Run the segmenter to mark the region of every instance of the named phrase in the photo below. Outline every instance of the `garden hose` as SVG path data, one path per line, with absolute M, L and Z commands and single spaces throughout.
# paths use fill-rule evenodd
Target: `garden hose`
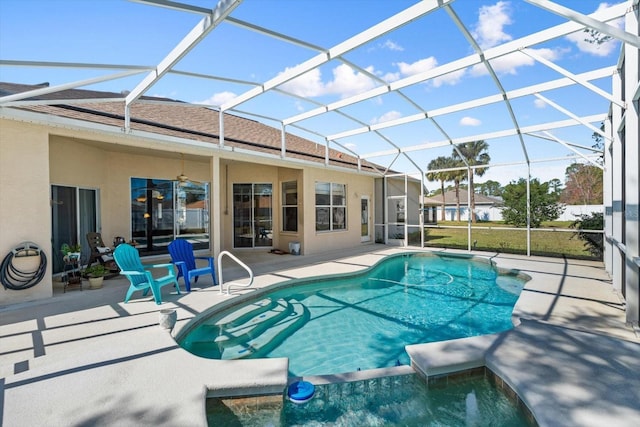
M 0 281 L 5 289 L 18 290 L 26 289 L 36 285 L 41 281 L 46 273 L 47 263 L 47 259 L 43 250 L 38 247 L 34 242 L 22 242 L 17 246 L 5 257 L 0 265 Z M 33 256 L 40 256 L 40 261 L 38 266 L 35 270 L 29 271 L 24 271 L 17 268 L 13 263 L 15 258 L 26 257 L 31 257 Z

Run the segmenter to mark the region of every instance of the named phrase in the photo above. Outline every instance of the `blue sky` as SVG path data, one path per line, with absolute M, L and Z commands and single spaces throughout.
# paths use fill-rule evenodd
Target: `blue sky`
M 199 20 L 199 15 L 123 0 L 1 0 L 0 5 L 0 59 L 153 66 L 159 63 Z M 329 104 L 473 54 L 472 47 L 445 10 L 437 10 L 344 55 L 345 62 L 334 60 L 280 87 L 288 93 L 308 97 L 318 103 Z M 416 0 L 244 0 L 230 16 L 326 49 L 415 4 Z M 481 64 L 402 89 L 402 94 L 391 93 L 365 100 L 342 110 L 349 118 L 332 112 L 297 123 L 311 132 L 288 127 L 289 131 L 318 142 L 324 142 L 313 132 L 329 135 L 416 114 L 420 111 L 406 99 L 411 98 L 423 111 L 436 111 L 448 105 L 497 94 L 498 88 Z M 243 82 L 264 82 L 316 55 L 316 51 L 265 36 L 224 22 L 177 64 L 175 70 L 207 74 Z M 513 128 L 513 123 L 503 102 L 436 117 L 437 125 L 428 120 L 384 129 L 379 136 L 368 134 L 338 140 L 359 155 L 391 149 L 388 139 L 401 148 L 442 141 L 446 136 L 456 138 Z M 567 21 L 521 0 L 501 1 L 457 0 L 451 7 L 483 50 Z M 616 64 L 621 44 L 615 41 L 599 45 L 586 43 L 584 33 L 580 32 L 531 47 L 536 53 L 575 74 Z M 216 106 L 254 87 L 249 84 L 172 75 L 165 76 L 145 94 Z M 519 52 L 491 61 L 506 92 L 563 76 Z M 0 81 L 60 84 L 117 72 L 113 70 L 0 66 Z M 318 106 L 297 97 L 270 92 L 238 106 L 240 111 L 250 111 L 280 120 L 314 109 Z M 571 87 L 543 93 L 545 97 L 580 116 L 607 112 L 609 101 L 583 88 Z M 532 95 L 511 101 L 520 127 L 569 118 Z M 524 160 L 518 137 L 488 139 L 492 163 L 509 163 Z M 532 159 L 564 157 L 570 153 L 566 148 L 539 138 L 526 137 L 527 151 Z M 591 147 L 591 131 L 581 126 L 555 130 L 552 135 L 566 141 Z M 533 163 L 532 174 L 544 181 L 554 178 L 563 179 L 567 162 Z M 525 165 L 492 168 L 480 181 L 492 178 L 505 184 L 524 175 Z M 146 74 L 97 84 L 86 88 L 119 92 L 133 89 Z M 450 146 L 411 152 L 412 159 L 423 169 L 436 156 L 452 154 Z M 588 0 L 565 0 L 556 2 L 588 15 L 607 4 Z M 402 156 L 391 167 L 412 172 L 416 168 Z M 601 78 L 591 82 L 611 93 L 611 78 Z M 211 0 L 191 0 L 184 3 L 210 8 L 216 3 Z M 394 156 L 372 157 L 371 161 L 387 166 L 392 163 Z M 277 121 L 264 121 L 278 127 Z

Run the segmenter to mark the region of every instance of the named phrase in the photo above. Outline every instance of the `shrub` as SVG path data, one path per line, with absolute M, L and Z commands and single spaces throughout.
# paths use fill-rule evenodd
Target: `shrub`
M 604 251 L 604 235 L 600 233 L 596 233 L 580 231 L 575 234 L 578 238 L 584 241 L 584 245 L 590 254 L 601 259 Z M 583 214 L 578 216 L 578 218 L 569 227 L 581 230 L 598 230 L 602 231 L 604 226 L 604 221 L 603 214 L 597 212 L 590 215 Z

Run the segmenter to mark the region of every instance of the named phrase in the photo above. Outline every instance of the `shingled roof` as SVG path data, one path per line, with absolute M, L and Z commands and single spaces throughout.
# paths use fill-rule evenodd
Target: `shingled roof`
M 219 145 L 219 112 L 210 108 L 192 105 L 179 101 L 166 98 L 143 96 L 140 101 L 132 104 L 130 111 L 130 129 L 161 135 L 175 137 Z M 27 104 L 11 107 L 61 117 L 123 128 L 125 124 L 124 105 L 124 94 L 119 93 L 74 89 L 70 89 L 27 99 L 31 100 L 56 100 L 50 105 L 33 105 Z M 281 131 L 275 128 L 257 121 L 226 113 L 224 113 L 224 146 L 235 147 L 279 156 L 281 152 Z M 325 146 L 286 132 L 286 157 L 321 163 L 325 162 Z M 338 166 L 356 169 L 358 164 L 356 157 L 334 149 L 329 149 L 329 163 Z M 48 86 L 48 84 L 30 85 L 0 82 L 0 97 L 33 90 Z M 363 170 L 371 172 L 376 169 L 364 160 L 360 162 Z M 122 99 L 122 102 L 104 101 L 109 99 Z M 96 102 L 86 101 L 96 99 Z

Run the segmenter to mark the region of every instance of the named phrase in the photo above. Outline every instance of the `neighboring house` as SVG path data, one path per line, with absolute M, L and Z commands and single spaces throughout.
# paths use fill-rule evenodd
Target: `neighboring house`
M 300 243 L 302 254 L 311 254 L 378 241 L 401 241 L 409 232 L 409 224 L 419 229 L 420 182 L 403 177 L 384 178 L 375 165 L 302 138 L 252 120 L 229 114 L 220 115 L 219 111 L 161 98 L 143 97 L 131 106 L 130 131 L 125 131 L 123 94 L 71 89 L 28 99 L 16 106 L 0 108 L 0 255 L 3 259 L 20 242 L 31 241 L 43 248 L 48 259 L 47 274 L 43 282 L 29 289 L 0 293 L 0 305 L 49 297 L 53 291 L 52 275 L 62 270 L 61 244 L 80 242 L 87 249 L 86 232 L 99 231 L 108 245 L 117 237 L 135 241 L 142 256 L 165 256 L 168 243 L 177 237 L 191 240 L 196 248 L 216 255 L 223 250 L 287 250 L 291 242 Z M 0 97 L 44 87 L 0 82 Z M 385 216 L 394 219 L 388 225 Z
M 502 217 L 501 212 L 502 198 L 486 196 L 479 194 L 475 194 L 475 216 L 477 221 L 501 221 Z M 450 221 L 457 221 L 457 203 L 455 191 L 446 191 L 444 194 L 445 216 L 445 220 Z M 459 189 L 460 221 L 467 221 L 469 218 L 468 191 L 465 189 Z M 436 219 L 439 221 L 442 217 L 442 194 L 430 197 L 424 197 L 424 204 L 425 208 L 430 207 L 436 209 Z

